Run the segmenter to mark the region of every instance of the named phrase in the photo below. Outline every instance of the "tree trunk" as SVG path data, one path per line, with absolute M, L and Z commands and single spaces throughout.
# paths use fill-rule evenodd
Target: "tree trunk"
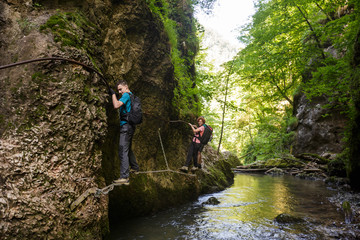
M 219 141 L 218 149 L 217 150 L 217 154 L 219 154 L 221 144 L 223 133 L 224 124 L 224 120 L 226 108 L 227 94 L 228 90 L 228 86 L 229 78 L 231 74 L 231 72 L 234 62 L 234 60 L 233 60 L 230 67 L 229 72 L 227 76 L 226 85 L 225 97 L 223 109 L 222 120 L 221 133 Z

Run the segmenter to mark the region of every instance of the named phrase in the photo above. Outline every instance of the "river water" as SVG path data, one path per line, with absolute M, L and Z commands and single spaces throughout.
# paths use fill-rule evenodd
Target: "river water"
M 304 180 L 290 176 L 274 176 L 255 174 L 236 174 L 233 185 L 224 191 L 199 197 L 198 201 L 164 211 L 153 216 L 138 218 L 119 223 L 111 229 L 111 239 L 144 239 L 149 240 L 156 239 L 215 239 L 300 239 L 348 239 L 341 237 L 344 218 L 342 212 L 337 210 L 327 199 L 336 192 L 329 188 L 321 181 Z M 280 223 L 274 220 L 279 214 L 286 214 L 301 220 L 284 223 Z M 203 204 L 211 197 L 215 197 L 221 202 L 217 205 Z

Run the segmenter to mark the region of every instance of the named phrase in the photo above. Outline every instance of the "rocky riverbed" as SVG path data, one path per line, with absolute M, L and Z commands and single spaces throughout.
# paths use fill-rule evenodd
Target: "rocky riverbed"
M 290 155 L 279 158 L 271 159 L 267 161 L 258 161 L 251 164 L 236 167 L 233 171 L 240 173 L 244 172 L 249 173 L 261 173 L 275 175 L 283 175 L 288 174 L 303 179 L 318 181 L 324 181 L 327 185 L 328 188 L 336 192 L 333 196 L 329 197 L 329 201 L 336 207 L 338 211 L 343 213 L 344 221 L 341 226 L 332 226 L 338 230 L 327 230 L 332 231 L 327 234 L 337 239 L 360 239 L 360 193 L 352 190 L 349 184 L 349 180 L 341 174 L 341 166 L 334 166 L 336 162 L 335 156 L 329 155 L 323 156 L 319 156 L 315 154 L 303 154 L 295 156 Z M 340 173 L 341 177 L 334 175 L 334 172 Z

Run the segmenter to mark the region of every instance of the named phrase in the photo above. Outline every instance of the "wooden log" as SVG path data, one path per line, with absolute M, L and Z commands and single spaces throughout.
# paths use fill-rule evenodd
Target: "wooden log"
M 311 168 L 309 169 L 303 169 L 303 171 L 308 172 L 322 172 L 322 170 L 317 168 Z
M 287 161 L 290 161 L 297 162 L 303 165 L 304 165 L 307 164 L 302 161 L 298 159 L 289 158 L 285 157 L 281 158 Z
M 279 168 L 277 167 L 273 167 L 275 168 L 271 168 L 265 172 L 265 174 L 272 173 L 272 172 L 277 173 L 275 172 L 281 173 L 279 172 L 284 173 L 286 172 L 286 169 Z
M 262 163 L 261 165 L 257 164 L 248 164 L 250 165 L 238 166 L 237 165 L 236 169 L 253 169 L 264 168 L 264 166 Z
M 300 158 L 305 160 L 314 162 L 322 164 L 326 164 L 330 161 L 329 160 L 316 154 L 310 153 L 302 153 L 294 157 Z
M 236 166 L 237 169 L 246 169 L 250 167 L 249 165 L 245 165 L 241 166 Z
M 328 178 L 328 177 L 325 173 L 321 173 L 321 174 L 324 178 Z
M 268 168 L 254 168 L 250 169 L 236 169 L 233 171 L 238 172 L 264 172 L 270 169 Z
M 324 171 L 327 171 L 328 169 L 327 165 L 318 165 L 318 168 Z

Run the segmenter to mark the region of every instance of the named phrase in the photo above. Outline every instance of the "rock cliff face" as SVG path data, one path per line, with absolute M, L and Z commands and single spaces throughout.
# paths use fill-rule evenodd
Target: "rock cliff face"
M 324 107 L 329 103 L 325 97 L 319 97 L 315 98 L 310 101 L 307 99 L 305 94 L 300 94 L 294 97 L 294 114 L 298 120 L 298 124 L 296 126 L 296 136 L 293 148 L 293 154 L 310 153 L 326 156 L 331 156 L 328 154 L 335 154 L 339 153 L 343 150 L 344 146 L 343 140 L 347 117 L 343 114 L 341 108 L 333 109 Z
M 348 172 L 352 187 L 360 191 L 360 128 L 359 124 L 360 120 L 360 29 L 358 31 L 354 45 L 354 56 L 352 60 L 352 65 L 354 69 L 354 73 L 352 77 L 351 85 L 352 91 L 353 89 L 352 96 L 352 100 L 354 104 L 354 114 L 351 125 L 351 132 L 349 140 L 350 158 Z
M 107 97 L 104 87 L 97 76 L 86 71 L 82 67 L 61 62 L 41 62 L 4 70 L 0 72 L 1 104 L 1 115 L 0 174 L 1 178 L 0 205 L 0 235 L 6 239 L 63 238 L 100 238 L 103 230 L 107 229 L 107 197 L 90 198 L 76 211 L 70 211 L 70 205 L 85 189 L 106 185 L 100 174 L 103 155 L 100 144 L 107 134 L 107 118 L 105 108 Z M 90 59 L 100 52 L 88 53 L 87 49 L 97 49 L 99 42 L 95 39 L 101 37 L 99 26 L 87 24 L 87 18 L 79 13 L 67 14 L 55 9 L 40 7 L 36 9 L 31 1 L 2 1 L 0 5 L 1 25 L 1 65 L 46 56 L 58 56 L 75 59 L 89 65 L 101 62 L 101 54 L 97 60 Z M 45 26 L 51 16 L 55 26 L 63 26 L 64 38 L 75 37 L 67 45 L 57 39 L 55 35 Z M 72 24 L 71 18 L 79 18 L 79 25 L 84 24 L 84 28 Z M 88 41 L 84 38 L 91 36 Z M 71 12 L 71 5 L 67 10 Z
M 293 146 L 293 154 L 310 153 L 317 154 L 329 158 L 334 159 L 338 153 L 340 153 L 345 149 L 344 134 L 348 119 L 348 118 L 344 112 L 346 108 L 339 103 L 331 102 L 325 95 L 312 98 L 311 100 L 308 99 L 305 93 L 301 92 L 294 96 L 294 103 L 293 114 L 298 120 L 296 125 L 292 127 L 296 134 Z M 303 72 L 303 81 L 305 82 L 309 81 L 312 77 L 311 71 L 317 63 L 317 59 L 312 59 L 307 70 Z M 331 46 L 323 50 L 335 58 L 339 58 L 343 57 L 342 54 L 337 51 Z
M 109 230 L 109 216 L 112 221 L 126 217 L 146 214 L 196 198 L 200 193 L 222 189 L 232 180 L 231 166 L 237 159 L 216 158 L 209 148 L 205 154 L 207 170 L 195 177 L 168 172 L 132 175 L 130 186 L 116 187 L 109 195 L 91 194 L 72 210 L 71 204 L 89 189 L 101 189 L 119 177 L 119 163 L 117 157 L 117 150 L 119 126 L 117 112 L 113 109 L 105 86 L 98 76 L 77 65 L 61 61 L 46 61 L 0 70 L 0 216 L 0 235 L 6 239 L 32 239 L 36 238 L 57 239 L 101 239 Z M 183 164 L 191 131 L 184 123 L 169 123 L 168 119 L 178 119 L 178 114 L 172 106 L 173 92 L 175 86 L 168 39 L 161 21 L 152 14 L 145 1 L 139 0 L 98 1 L 94 0 L 70 1 L 29 1 L 7 0 L 0 3 L 0 65 L 41 57 L 56 56 L 78 60 L 101 71 L 112 86 L 120 78 L 126 79 L 132 91 L 141 98 L 145 114 L 143 123 L 137 127 L 133 142 L 133 148 L 142 171 L 160 170 L 167 168 L 159 137 L 160 133 L 169 168 L 175 170 Z

